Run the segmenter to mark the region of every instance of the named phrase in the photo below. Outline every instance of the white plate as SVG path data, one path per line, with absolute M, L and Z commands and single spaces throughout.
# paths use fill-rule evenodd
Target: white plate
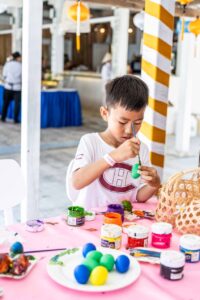
M 116 270 L 109 272 L 107 281 L 105 285 L 99 286 L 95 286 L 89 283 L 85 284 L 79 284 L 74 277 L 74 271 L 75 267 L 83 262 L 84 258 L 82 254 L 82 248 L 73 248 L 60 253 L 52 258 L 49 262 L 47 266 L 47 271 L 50 277 L 55 281 L 61 285 L 72 289 L 80 291 L 93 292 L 103 292 L 112 291 L 123 288 L 129 285 L 135 281 L 139 276 L 141 272 L 140 266 L 136 259 L 125 253 L 120 251 L 107 248 L 98 248 L 104 255 L 108 253 L 113 255 L 115 259 L 120 255 L 124 254 L 128 256 L 130 260 L 130 267 L 127 272 L 122 274 L 117 272 Z

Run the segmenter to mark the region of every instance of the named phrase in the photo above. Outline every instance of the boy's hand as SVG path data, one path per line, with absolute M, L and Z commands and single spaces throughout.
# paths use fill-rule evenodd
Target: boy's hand
M 117 162 L 122 162 L 130 158 L 133 158 L 137 156 L 139 152 L 140 148 L 140 142 L 138 138 L 134 137 L 132 138 L 127 140 L 123 143 L 120 146 L 110 153 L 110 156 Z
M 140 166 L 139 169 L 141 175 L 141 179 L 150 186 L 156 189 L 159 189 L 160 185 L 160 179 L 155 168 L 151 167 L 144 166 Z

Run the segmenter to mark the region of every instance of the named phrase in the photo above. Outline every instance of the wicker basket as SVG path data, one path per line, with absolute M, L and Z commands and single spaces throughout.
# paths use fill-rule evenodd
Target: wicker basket
M 184 233 L 194 233 L 200 235 L 200 168 L 192 169 L 178 173 L 171 177 L 170 178 L 167 184 L 163 185 L 159 192 L 159 199 L 158 204 L 156 210 L 156 221 L 162 221 L 171 223 L 179 232 Z

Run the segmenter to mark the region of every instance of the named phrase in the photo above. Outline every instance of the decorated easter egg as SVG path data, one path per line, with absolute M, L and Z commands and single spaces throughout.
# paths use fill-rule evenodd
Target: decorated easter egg
M 140 176 L 139 172 L 138 174 L 138 168 L 141 166 L 139 165 L 141 164 L 137 163 L 132 166 L 131 177 L 135 179 L 139 178 Z
M 130 261 L 128 257 L 125 255 L 121 255 L 119 256 L 118 256 L 115 262 L 116 270 L 120 273 L 124 273 L 128 271 L 130 265 Z
M 92 285 L 101 285 L 105 284 L 106 281 L 108 276 L 108 270 L 103 266 L 97 266 L 96 269 L 95 267 L 91 273 L 90 277 L 90 281 Z
M 99 251 L 95 250 L 94 251 L 90 251 L 89 254 L 88 252 L 86 258 L 90 258 L 95 260 L 99 263 L 100 260 L 103 254 Z
M 90 272 L 96 267 L 99 265 L 97 261 L 91 258 L 87 258 L 83 261 L 82 265 L 83 263 L 90 271 Z
M 102 256 L 100 260 L 100 265 L 105 267 L 109 272 L 112 271 L 113 268 L 115 263 L 114 258 L 111 254 L 106 254 Z
M 85 265 L 81 264 L 82 265 L 78 265 L 74 270 L 74 274 L 75 278 L 76 279 L 78 283 L 82 284 L 86 284 L 88 280 L 90 275 L 90 271 L 89 270 Z
M 91 243 L 88 243 L 84 245 L 82 252 L 83 256 L 86 257 L 88 252 L 95 250 L 96 250 L 96 246 L 95 245 Z
M 13 244 L 12 245 L 10 249 L 11 254 L 13 255 L 23 253 L 23 246 L 20 242 L 16 242 Z

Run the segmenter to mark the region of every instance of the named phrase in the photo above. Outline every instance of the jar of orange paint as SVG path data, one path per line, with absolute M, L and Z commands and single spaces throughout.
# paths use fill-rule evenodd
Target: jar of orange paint
M 122 221 L 121 214 L 112 212 L 108 212 L 104 214 L 104 216 L 103 223 L 106 224 L 113 224 L 117 225 L 122 226 Z

